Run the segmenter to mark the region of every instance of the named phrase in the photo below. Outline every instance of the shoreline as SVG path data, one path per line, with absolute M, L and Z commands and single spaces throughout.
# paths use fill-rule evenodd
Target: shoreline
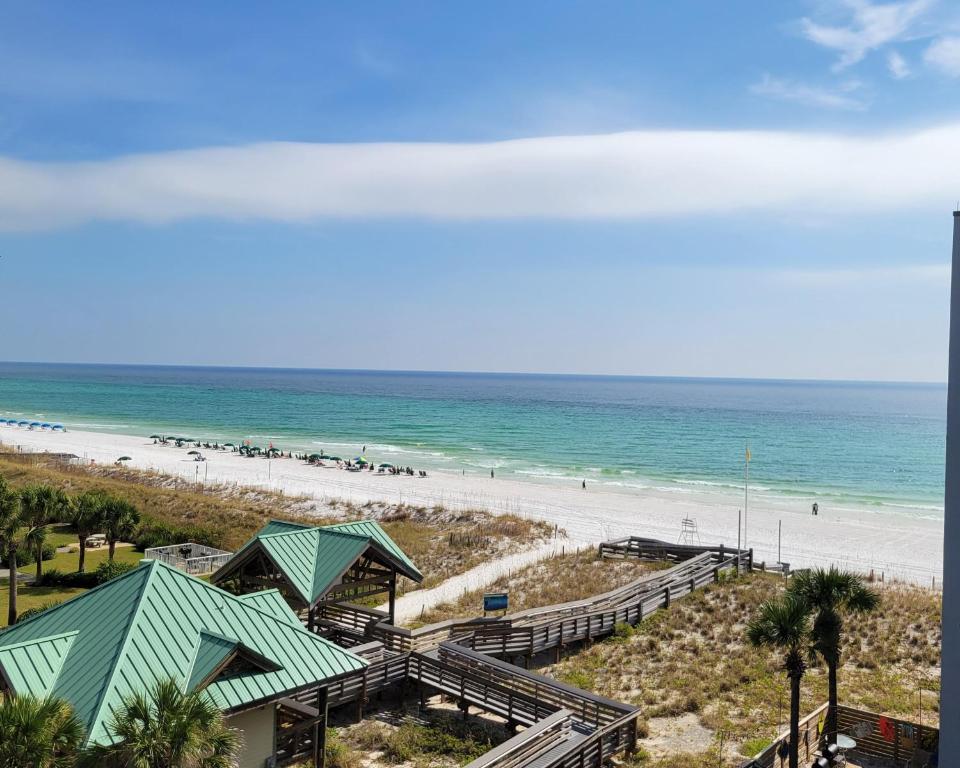
M 309 465 L 295 459 L 244 458 L 238 454 L 205 449 L 206 462 L 196 462 L 185 453 L 191 448 L 156 444 L 146 437 L 88 431 L 51 432 L 0 426 L 0 444 L 25 452 L 71 452 L 87 462 L 113 464 L 121 454 L 132 457 L 127 466 L 211 484 L 252 486 L 312 498 L 320 502 L 346 501 L 358 504 L 373 502 L 481 510 L 544 520 L 565 529 L 570 540 L 584 545 L 632 534 L 676 541 L 684 518 L 695 519 L 701 541 L 733 547 L 737 546 L 737 515 L 743 504 L 743 492 L 704 486 L 704 490 L 620 489 L 598 484 L 582 489 L 579 484 L 483 476 L 431 469 L 426 478 L 347 471 Z M 943 520 L 898 514 L 887 508 L 821 506 L 820 516 L 811 516 L 808 501 L 758 492 L 750 495 L 746 546 L 754 548 L 756 561 L 777 562 L 778 523 L 782 523 L 782 559 L 795 567 L 830 564 L 927 586 L 939 586 L 942 574 Z

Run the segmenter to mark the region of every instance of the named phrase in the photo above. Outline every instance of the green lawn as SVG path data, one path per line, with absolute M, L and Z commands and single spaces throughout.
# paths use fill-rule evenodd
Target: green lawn
M 44 571 L 55 569 L 65 573 L 77 571 L 79 563 L 79 551 L 67 553 L 57 553 L 54 558 L 43 562 Z M 95 571 L 98 565 L 108 558 L 108 548 L 104 546 L 97 549 L 86 549 L 85 571 Z M 136 564 L 142 559 L 143 553 L 135 550 L 131 547 L 117 547 L 114 559 L 120 562 Z M 18 571 L 32 575 L 36 572 L 36 563 L 18 564 Z
M 19 612 L 38 607 L 54 602 L 62 602 L 86 591 L 81 588 L 35 587 L 27 586 L 21 583 L 18 589 L 18 597 L 17 606 Z M 0 579 L 0 626 L 6 626 L 9 601 L 9 579 Z

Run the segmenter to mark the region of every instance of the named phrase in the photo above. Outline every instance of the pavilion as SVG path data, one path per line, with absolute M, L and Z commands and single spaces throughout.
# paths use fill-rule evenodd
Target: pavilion
M 308 631 L 275 589 L 238 597 L 156 560 L 144 560 L 137 569 L 0 632 L 0 692 L 65 698 L 87 730 L 86 743 L 110 743 L 110 720 L 122 701 L 131 694 L 147 692 L 159 679 L 175 679 L 185 692 L 204 690 L 226 715 L 227 725 L 242 732 L 244 745 L 239 768 L 261 768 L 268 761 L 280 765 L 310 757 L 320 766 L 326 714 L 325 698 L 309 708 L 292 698 L 306 691 L 320 690 L 319 697 L 325 697 L 324 684 L 344 679 L 367 665 L 366 660 Z M 307 754 L 295 754 L 288 748 L 290 732 L 307 736 Z
M 354 615 L 376 620 L 383 618 L 383 614 L 358 603 L 378 595 L 386 595 L 389 607 L 387 619 L 394 624 L 397 580 L 402 576 L 419 583 L 424 578 L 412 561 L 375 521 L 360 521 L 322 526 L 312 526 L 274 520 L 268 523 L 211 577 L 211 582 L 240 595 L 261 589 L 278 589 L 291 607 L 301 615 L 310 630 L 314 630 L 327 612 L 336 607 L 346 608 Z

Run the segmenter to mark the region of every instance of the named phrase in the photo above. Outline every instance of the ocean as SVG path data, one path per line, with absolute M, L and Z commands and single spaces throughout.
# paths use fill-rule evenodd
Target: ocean
M 743 488 L 745 446 L 750 446 L 751 493 L 783 495 L 836 505 L 853 504 L 939 518 L 943 515 L 946 385 L 673 378 L 96 365 L 0 363 L 0 416 L 63 422 L 67 428 L 136 435 L 179 434 L 214 442 L 249 440 L 293 451 L 326 451 L 352 457 L 364 450 L 371 460 L 437 470 L 498 475 L 543 482 L 587 483 L 621 489 L 657 489 L 678 493 Z

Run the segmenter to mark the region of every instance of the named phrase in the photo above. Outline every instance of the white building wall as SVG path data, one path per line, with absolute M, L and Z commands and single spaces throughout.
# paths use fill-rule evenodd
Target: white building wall
M 227 726 L 239 731 L 243 740 L 243 744 L 237 768 L 264 768 L 267 760 L 272 757 L 274 749 L 275 727 L 275 719 L 276 711 L 274 705 L 270 705 L 240 713 L 226 718 Z

